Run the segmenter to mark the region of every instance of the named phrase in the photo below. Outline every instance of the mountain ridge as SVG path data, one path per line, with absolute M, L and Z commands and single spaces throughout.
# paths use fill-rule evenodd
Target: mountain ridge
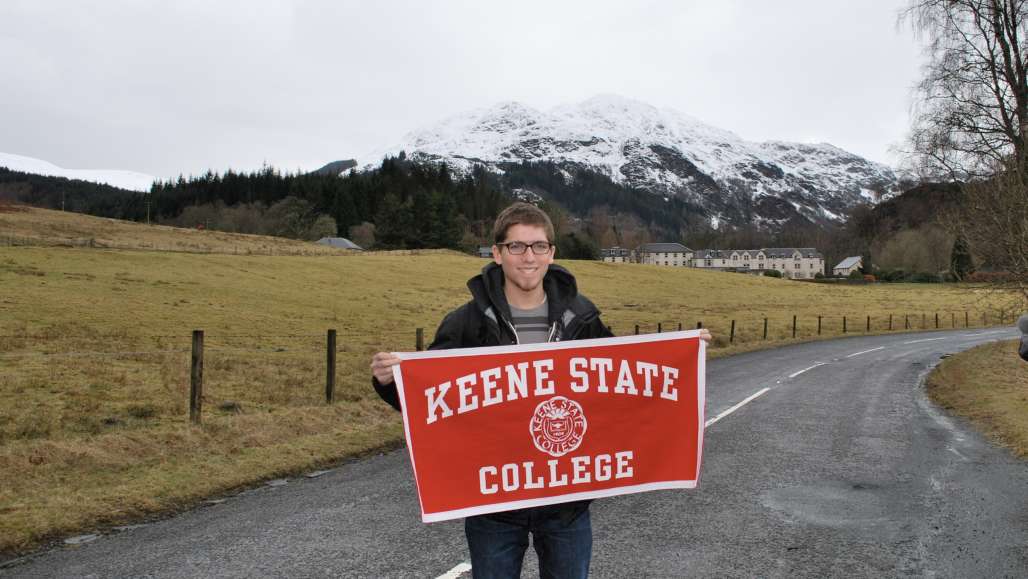
M 512 100 L 450 117 L 436 124 L 410 133 L 400 143 L 372 154 L 362 169 L 372 168 L 382 157 L 403 153 L 414 162 L 444 163 L 462 174 L 478 164 L 497 174 L 504 174 L 504 164 L 545 161 L 594 171 L 621 185 L 662 196 L 679 198 L 703 208 L 710 223 L 781 225 L 798 216 L 811 222 L 841 221 L 851 207 L 897 192 L 901 179 L 893 169 L 826 143 L 811 144 L 780 141 L 748 142 L 732 132 L 706 124 L 686 114 L 614 95 L 602 95 L 542 112 Z
M 44 160 L 26 156 L 0 152 L 0 167 L 19 172 L 46 176 L 63 177 L 70 179 L 104 184 L 123 189 L 140 192 L 148 192 L 156 178 L 150 175 L 126 170 L 66 169 Z

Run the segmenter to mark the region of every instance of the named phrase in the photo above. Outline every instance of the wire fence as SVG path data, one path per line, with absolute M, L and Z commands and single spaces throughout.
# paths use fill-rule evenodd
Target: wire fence
M 56 433 L 99 434 L 111 428 L 145 427 L 160 419 L 180 421 L 188 415 L 194 423 L 201 423 L 204 416 L 222 416 L 342 403 L 359 403 L 377 398 L 370 384 L 370 359 L 375 352 L 421 350 L 431 344 L 432 337 L 422 327 L 364 332 L 348 329 L 311 333 L 249 334 L 193 331 L 193 335 L 113 333 L 62 334 L 56 331 L 3 333 L 0 342 L 0 441 L 51 436 Z M 875 333 L 991 327 L 1015 322 L 1017 313 L 1001 311 L 955 311 L 859 315 L 782 315 L 739 318 L 716 317 L 706 320 L 623 323 L 610 329 L 618 336 L 706 328 L 714 334 L 714 349 L 763 342 L 783 342 Z

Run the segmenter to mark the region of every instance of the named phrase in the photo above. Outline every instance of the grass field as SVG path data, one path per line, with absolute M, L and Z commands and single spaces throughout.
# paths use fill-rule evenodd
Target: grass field
M 11 215 L 31 216 L 33 235 L 42 240 L 64 236 L 69 229 L 131 250 L 78 247 L 0 247 L 0 553 L 27 550 L 52 537 L 186 506 L 204 497 L 265 479 L 309 469 L 397 442 L 403 437 L 398 415 L 378 399 L 369 384 L 368 362 L 376 350 L 412 350 L 416 328 L 425 327 L 428 340 L 443 314 L 466 300 L 465 281 L 486 262 L 451 252 L 311 255 L 273 255 L 277 251 L 205 253 L 149 251 L 132 240 L 156 233 L 148 226 L 37 210 L 0 214 L 0 238 Z M 703 323 L 716 335 L 713 357 L 792 340 L 792 315 L 798 318 L 797 339 L 817 339 L 817 316 L 822 316 L 822 338 L 841 334 L 844 315 L 850 332 L 863 333 L 872 315 L 872 332 L 884 332 L 891 313 L 895 328 L 934 328 L 936 312 L 942 327 L 976 325 L 1012 322 L 1014 299 L 974 287 L 947 285 L 829 286 L 742 275 L 637 265 L 565 262 L 616 333 L 649 332 Z M 205 330 L 205 413 L 202 427 L 188 425 L 190 332 Z M 338 329 L 337 404 L 324 404 L 325 331 Z M 239 238 L 234 246 L 275 244 L 274 238 Z M 168 237 L 214 234 L 165 228 L 159 234 Z M 736 320 L 736 342 L 727 343 L 731 320 Z M 768 341 L 763 340 L 763 318 L 768 318 Z
M 987 344 L 955 355 L 945 360 L 928 376 L 926 383 L 929 395 L 937 404 L 958 415 L 968 419 L 990 438 L 1009 448 L 1018 456 L 1028 458 L 1028 364 L 1017 355 L 1018 340 Z

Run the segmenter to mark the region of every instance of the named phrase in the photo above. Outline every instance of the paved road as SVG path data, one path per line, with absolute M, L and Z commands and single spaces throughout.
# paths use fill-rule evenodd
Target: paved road
M 948 417 L 926 400 L 919 381 L 942 355 L 1018 334 L 1005 329 L 863 337 L 803 344 L 712 361 L 708 366 L 707 417 L 715 417 L 766 388 L 765 392 L 707 428 L 702 479 L 698 490 L 656 492 L 596 501 L 593 577 L 1023 577 L 1028 576 L 1028 465 L 982 439 L 962 421 Z M 422 525 L 405 450 L 347 464 L 319 477 L 259 488 L 174 518 L 109 535 L 76 547 L 63 547 L 0 569 L 1 577 L 417 577 L 458 576 L 467 557 L 461 522 Z M 535 576 L 537 567 L 530 549 L 524 576 Z

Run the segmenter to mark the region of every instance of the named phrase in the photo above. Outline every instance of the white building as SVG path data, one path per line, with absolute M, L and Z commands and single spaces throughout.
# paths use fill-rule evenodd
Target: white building
M 813 279 L 817 273 L 824 273 L 824 258 L 815 248 L 762 248 L 746 250 L 697 250 L 693 255 L 692 263 L 693 267 L 723 271 L 744 271 L 758 274 L 768 270 L 778 270 L 783 277 L 794 279 Z
M 601 255 L 602 261 L 610 263 L 628 263 L 632 262 L 632 253 L 629 249 L 616 246 L 606 249 L 601 249 Z
M 636 260 L 638 263 L 667 266 L 690 267 L 694 251 L 678 243 L 652 243 L 641 245 L 636 251 Z
M 852 272 L 860 269 L 862 265 L 862 256 L 853 256 L 851 257 L 847 257 L 833 268 L 833 275 L 838 276 L 842 276 L 844 277 L 850 275 Z

